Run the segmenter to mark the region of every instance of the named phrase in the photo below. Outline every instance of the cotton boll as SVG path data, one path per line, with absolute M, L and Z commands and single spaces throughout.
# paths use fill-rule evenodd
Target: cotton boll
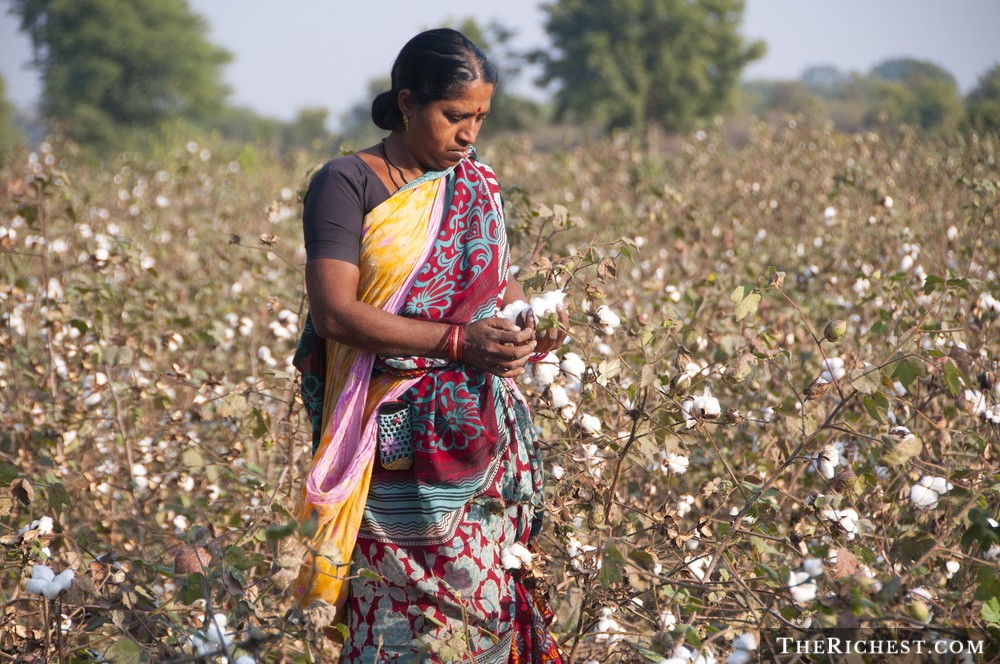
M 40 578 L 32 578 L 27 581 L 25 588 L 25 591 L 30 594 L 39 595 L 43 595 L 44 590 L 50 585 L 50 582 Z
M 560 364 L 560 368 L 564 374 L 579 380 L 583 377 L 586 370 L 586 364 L 578 354 L 570 352 L 564 355 Z
M 34 565 L 32 569 L 31 579 L 38 579 L 47 582 L 51 582 L 56 576 L 54 571 L 49 567 L 45 565 Z
M 546 387 L 552 384 L 559 373 L 559 363 L 556 354 L 549 352 L 537 362 L 532 363 L 532 379 L 537 382 L 540 387 Z
M 556 410 L 560 409 L 569 404 L 569 399 L 565 389 L 558 385 L 550 385 L 548 391 L 550 404 L 553 409 Z
M 945 494 L 953 488 L 953 485 L 943 478 L 937 477 L 923 476 L 919 482 L 922 486 L 926 487 L 939 494 Z
M 559 465 L 553 465 L 551 469 L 550 474 L 554 479 L 559 480 L 564 476 L 565 471 L 563 467 Z
M 522 560 L 511 552 L 509 548 L 501 550 L 501 563 L 505 569 L 520 569 L 522 565 Z
M 816 584 L 808 573 L 804 571 L 796 571 L 794 570 L 790 572 L 787 584 L 794 600 L 798 603 L 803 604 L 807 604 L 811 602 L 815 599 L 818 589 Z
M 533 296 L 530 300 L 530 308 L 537 319 L 555 312 L 558 306 L 563 304 L 566 295 L 564 291 L 558 290 L 549 291 L 537 296 Z
M 601 432 L 601 420 L 595 416 L 588 414 L 584 414 L 580 416 L 580 426 L 584 433 L 595 436 L 599 435 Z
M 802 570 L 807 573 L 811 578 L 820 577 L 823 573 L 823 564 L 822 560 L 815 558 L 808 558 L 802 562 Z
M 497 315 L 497 317 L 505 319 L 514 324 L 522 314 L 526 312 L 531 308 L 529 304 L 522 300 L 517 300 L 506 305 Z
M 678 475 L 683 474 L 687 471 L 690 463 L 688 457 L 684 455 L 673 453 L 666 454 L 665 462 L 670 471 Z
M 938 504 L 939 494 L 935 491 L 921 484 L 916 484 L 911 487 L 909 495 L 910 501 L 919 509 L 935 508 Z

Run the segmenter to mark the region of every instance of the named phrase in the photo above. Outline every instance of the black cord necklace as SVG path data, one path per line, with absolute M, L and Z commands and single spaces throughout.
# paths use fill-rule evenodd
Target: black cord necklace
M 408 183 L 409 181 L 405 176 L 401 168 L 389 159 L 385 147 L 386 137 L 381 142 L 379 148 L 380 154 L 384 162 L 392 184 L 398 189 Z M 392 169 L 395 169 L 403 183 L 401 184 L 397 183 Z

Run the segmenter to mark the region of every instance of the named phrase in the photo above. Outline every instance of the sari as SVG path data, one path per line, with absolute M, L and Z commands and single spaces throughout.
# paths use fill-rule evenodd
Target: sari
M 301 523 L 315 518 L 316 532 L 293 589 L 303 606 L 319 598 L 346 610 L 349 634 L 341 654 L 347 662 L 475 661 L 479 664 L 562 661 L 548 629 L 552 613 L 523 586 L 519 570 L 507 570 L 501 562 L 504 551 L 515 543 L 527 546 L 540 527 L 542 468 L 527 406 L 513 382 L 459 362 L 428 358 L 389 358 L 318 337 L 308 318 L 295 360 L 302 373 L 302 396 L 314 430 L 314 457 L 296 515 Z M 489 167 L 470 157 L 447 171 L 427 173 L 389 197 L 365 217 L 361 241 L 359 299 L 401 316 L 463 325 L 497 315 L 506 286 L 509 259 L 499 186 Z M 377 459 L 375 413 L 382 402 L 405 401 L 412 416 L 413 467 L 404 471 L 384 469 Z

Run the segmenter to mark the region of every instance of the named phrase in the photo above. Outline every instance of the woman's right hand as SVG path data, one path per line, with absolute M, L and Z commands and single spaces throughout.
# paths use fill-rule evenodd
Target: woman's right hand
M 519 328 L 514 323 L 502 318 L 480 319 L 464 326 L 463 353 L 463 361 L 470 365 L 505 378 L 513 378 L 523 373 L 524 367 L 536 346 L 534 327 Z

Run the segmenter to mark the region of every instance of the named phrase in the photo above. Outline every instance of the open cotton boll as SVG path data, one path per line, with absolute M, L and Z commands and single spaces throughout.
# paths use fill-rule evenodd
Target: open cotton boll
M 573 352 L 568 352 L 563 357 L 560 366 L 563 373 L 577 379 L 581 379 L 586 371 L 586 364 L 582 358 L 577 354 Z
M 206 622 L 205 630 L 207 638 L 211 641 L 219 645 L 227 647 L 232 644 L 232 639 L 226 630 L 228 620 L 224 614 L 213 614 Z
M 244 655 L 239 657 L 235 660 L 235 664 L 256 664 L 256 660 L 251 656 L 247 655 Z
M 31 579 L 39 579 L 50 583 L 55 577 L 55 572 L 49 567 L 45 565 L 34 565 L 32 570 Z
M 807 573 L 811 577 L 820 577 L 823 573 L 823 561 L 817 558 L 806 558 L 802 564 L 802 570 Z
M 550 385 L 549 390 L 549 399 L 552 408 L 556 410 L 560 409 L 569 404 L 569 399 L 565 389 L 558 385 Z
M 936 507 L 940 497 L 939 493 L 928 487 L 918 483 L 912 486 L 910 490 L 909 497 L 910 501 L 918 508 L 923 509 Z
M 790 573 L 787 584 L 794 600 L 798 603 L 805 604 L 812 602 L 815 598 L 818 590 L 817 586 L 808 572 L 792 570 Z
M 57 574 L 51 583 L 57 584 L 61 590 L 68 590 L 72 585 L 75 575 L 72 569 L 67 569 Z
M 941 477 L 923 476 L 919 482 L 923 486 L 928 488 L 940 495 L 949 492 L 954 486 Z
M 26 584 L 25 591 L 28 593 L 36 595 L 43 595 L 45 588 L 49 586 L 50 582 L 40 578 L 30 578 Z
M 519 569 L 532 563 L 533 554 L 519 542 L 518 541 L 501 551 L 501 562 L 506 569 Z
M 592 435 L 599 435 L 601 431 L 601 420 L 595 416 L 588 414 L 583 414 L 580 418 L 580 425 L 582 430 L 586 433 Z
M 531 308 L 529 304 L 522 300 L 517 300 L 505 306 L 497 315 L 497 317 L 508 320 L 513 323 L 516 323 L 518 317 Z
M 564 291 L 558 290 L 553 290 L 531 297 L 529 307 L 537 318 L 556 312 L 558 306 L 563 304 L 566 295 Z

